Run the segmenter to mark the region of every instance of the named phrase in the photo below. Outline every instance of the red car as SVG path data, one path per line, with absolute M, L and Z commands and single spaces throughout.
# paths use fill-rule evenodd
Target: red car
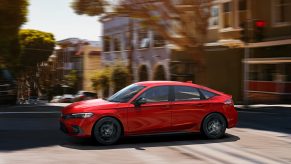
M 231 128 L 235 126 L 238 119 L 238 115 L 233 103 L 231 96 L 214 90 L 209 88 L 188 82 L 160 81 L 148 81 L 146 82 L 139 82 L 128 86 L 118 92 L 106 100 L 99 99 L 83 101 L 74 103 L 64 108 L 60 120 L 61 130 L 72 136 L 83 137 L 94 137 L 99 144 L 108 145 L 113 144 L 117 142 L 121 136 L 161 133 L 167 132 L 200 132 L 207 137 L 211 139 L 221 138 L 225 133 L 226 128 Z

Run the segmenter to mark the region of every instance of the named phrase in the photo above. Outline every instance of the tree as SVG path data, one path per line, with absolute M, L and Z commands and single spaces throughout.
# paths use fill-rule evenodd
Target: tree
M 26 20 L 28 1 L 26 0 L 0 0 L 0 60 L 2 59 L 7 66 L 14 66 L 17 62 L 17 58 L 19 54 L 20 50 L 20 46 L 18 40 L 18 32 L 21 25 L 26 22 Z
M 107 68 L 106 68 L 102 70 L 100 70 L 94 74 L 92 78 L 91 77 L 92 85 L 92 86 L 96 91 L 101 90 L 102 92 L 102 97 L 105 98 L 109 96 L 110 79 L 111 69 Z
M 149 0 L 121 0 L 117 1 L 107 0 L 74 0 L 72 4 L 73 9 L 75 10 L 77 14 L 85 14 L 90 16 L 106 14 L 126 15 L 133 18 L 140 18 L 143 25 L 146 25 L 151 27 L 167 40 L 173 44 L 179 49 L 190 53 L 194 51 L 191 55 L 197 64 L 196 70 L 197 82 L 206 83 L 205 72 L 205 62 L 203 56 L 203 44 L 205 41 L 210 13 L 211 0 L 198 0 L 186 1 L 179 3 L 169 0 L 161 0 L 157 1 Z
M 113 92 L 115 93 L 117 92 L 128 85 L 128 70 L 124 67 L 118 65 L 114 67 L 111 74 L 111 80 L 113 84 Z
M 41 31 L 29 29 L 24 29 L 19 31 L 19 42 L 21 46 L 21 51 L 18 59 L 19 63 L 19 69 L 18 73 L 22 79 L 26 79 L 23 81 L 28 81 L 31 92 L 33 95 L 37 95 L 39 91 L 40 92 L 41 92 L 40 87 L 41 80 L 45 80 L 46 79 L 39 78 L 41 70 L 40 71 L 42 62 L 44 62 L 48 60 L 48 58 L 52 53 L 54 49 L 55 45 L 55 40 L 53 34 Z
M 53 34 L 51 33 L 35 30 L 29 29 L 24 29 L 19 31 L 19 37 L 21 46 L 21 50 L 20 61 L 21 65 L 25 67 L 33 67 L 42 62 L 47 60 L 48 58 L 52 53 L 56 44 Z
M 70 88 L 74 90 L 74 92 L 77 90 L 75 90 L 77 87 L 78 77 L 77 70 L 71 70 L 67 76 L 66 74 L 65 78 L 64 76 L 65 82 L 68 86 Z

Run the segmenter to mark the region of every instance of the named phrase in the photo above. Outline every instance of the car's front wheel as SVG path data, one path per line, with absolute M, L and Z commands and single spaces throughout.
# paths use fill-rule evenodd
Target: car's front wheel
M 117 142 L 120 138 L 122 133 L 122 129 L 120 124 L 116 119 L 109 117 L 105 117 L 101 119 L 95 124 L 93 131 L 93 135 L 96 141 L 101 144 L 104 145 L 111 145 Z
M 204 119 L 201 129 L 201 133 L 207 137 L 207 138 L 212 139 L 217 139 L 223 137 L 225 135 L 226 125 L 226 121 L 222 115 L 217 113 L 213 113 L 209 115 Z

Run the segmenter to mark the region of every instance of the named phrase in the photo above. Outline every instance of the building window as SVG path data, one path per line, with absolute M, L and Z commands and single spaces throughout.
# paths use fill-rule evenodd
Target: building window
M 287 23 L 291 22 L 291 16 L 290 12 L 291 8 L 291 1 L 289 0 L 274 0 L 274 23 L 279 24 L 283 23 Z
M 231 20 L 232 7 L 231 2 L 225 2 L 227 3 L 223 3 L 223 28 L 227 28 L 232 26 L 232 18 Z
M 161 47 L 165 46 L 166 43 L 165 42 L 164 38 L 160 35 L 158 33 L 154 32 L 154 47 Z
M 116 36 L 113 41 L 114 43 L 114 51 L 120 51 L 121 50 L 121 46 L 120 39 L 118 36 Z
M 277 74 L 276 65 L 274 64 L 263 64 L 259 65 L 253 64 L 255 65 L 250 65 L 249 78 L 249 80 L 262 81 L 274 81 L 275 79 L 275 75 Z
M 150 40 L 148 36 L 148 31 L 145 29 L 140 29 L 138 33 L 138 47 L 141 48 L 149 48 L 150 42 Z
M 109 52 L 110 50 L 110 40 L 111 40 L 110 36 L 104 36 L 103 39 L 103 51 L 105 52 Z
M 212 6 L 210 10 L 209 26 L 210 29 L 217 28 L 218 28 L 219 22 L 219 6 Z
M 125 50 L 131 50 L 133 35 L 134 34 L 130 32 L 126 32 L 125 35 Z
M 241 25 L 245 22 L 247 21 L 247 0 L 239 0 L 239 17 L 240 25 Z

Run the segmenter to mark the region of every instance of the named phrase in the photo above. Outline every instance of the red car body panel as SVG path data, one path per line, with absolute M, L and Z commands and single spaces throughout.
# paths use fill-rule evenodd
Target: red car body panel
M 128 133 L 131 134 L 139 134 L 161 132 L 165 132 L 171 130 L 171 119 L 170 102 L 161 102 L 157 103 L 145 104 L 140 107 L 133 107 L 129 109 L 128 110 L 128 119 L 127 117 L 128 123 Z
M 216 112 L 222 114 L 225 118 L 227 122 L 227 127 L 230 128 L 234 127 L 237 123 L 238 115 L 233 103 L 229 104 L 223 103 L 227 100 L 231 99 L 231 96 L 206 87 L 190 83 L 179 82 L 155 81 L 148 82 L 140 82 L 135 84 L 145 86 L 147 86 L 143 89 L 129 101 L 126 103 L 109 102 L 105 100 L 99 99 L 77 102 L 65 107 L 62 111 L 63 116 L 68 114 L 89 112 L 95 114 L 89 118 L 83 118 L 65 119 L 61 116 L 60 121 L 61 125 L 65 127 L 66 132 L 68 135 L 80 137 L 90 137 L 95 124 L 98 120 L 104 117 L 114 117 L 120 122 L 123 128 L 123 132 L 124 136 L 154 133 L 183 131 L 190 132 L 199 132 L 203 120 L 208 114 Z M 218 95 L 206 100 L 184 101 L 160 102 L 143 104 L 142 106 L 136 108 L 133 104 L 133 101 L 146 90 L 156 86 L 187 86 L 204 89 L 216 94 Z M 78 133 L 74 133 L 73 126 L 79 127 L 82 130 Z

